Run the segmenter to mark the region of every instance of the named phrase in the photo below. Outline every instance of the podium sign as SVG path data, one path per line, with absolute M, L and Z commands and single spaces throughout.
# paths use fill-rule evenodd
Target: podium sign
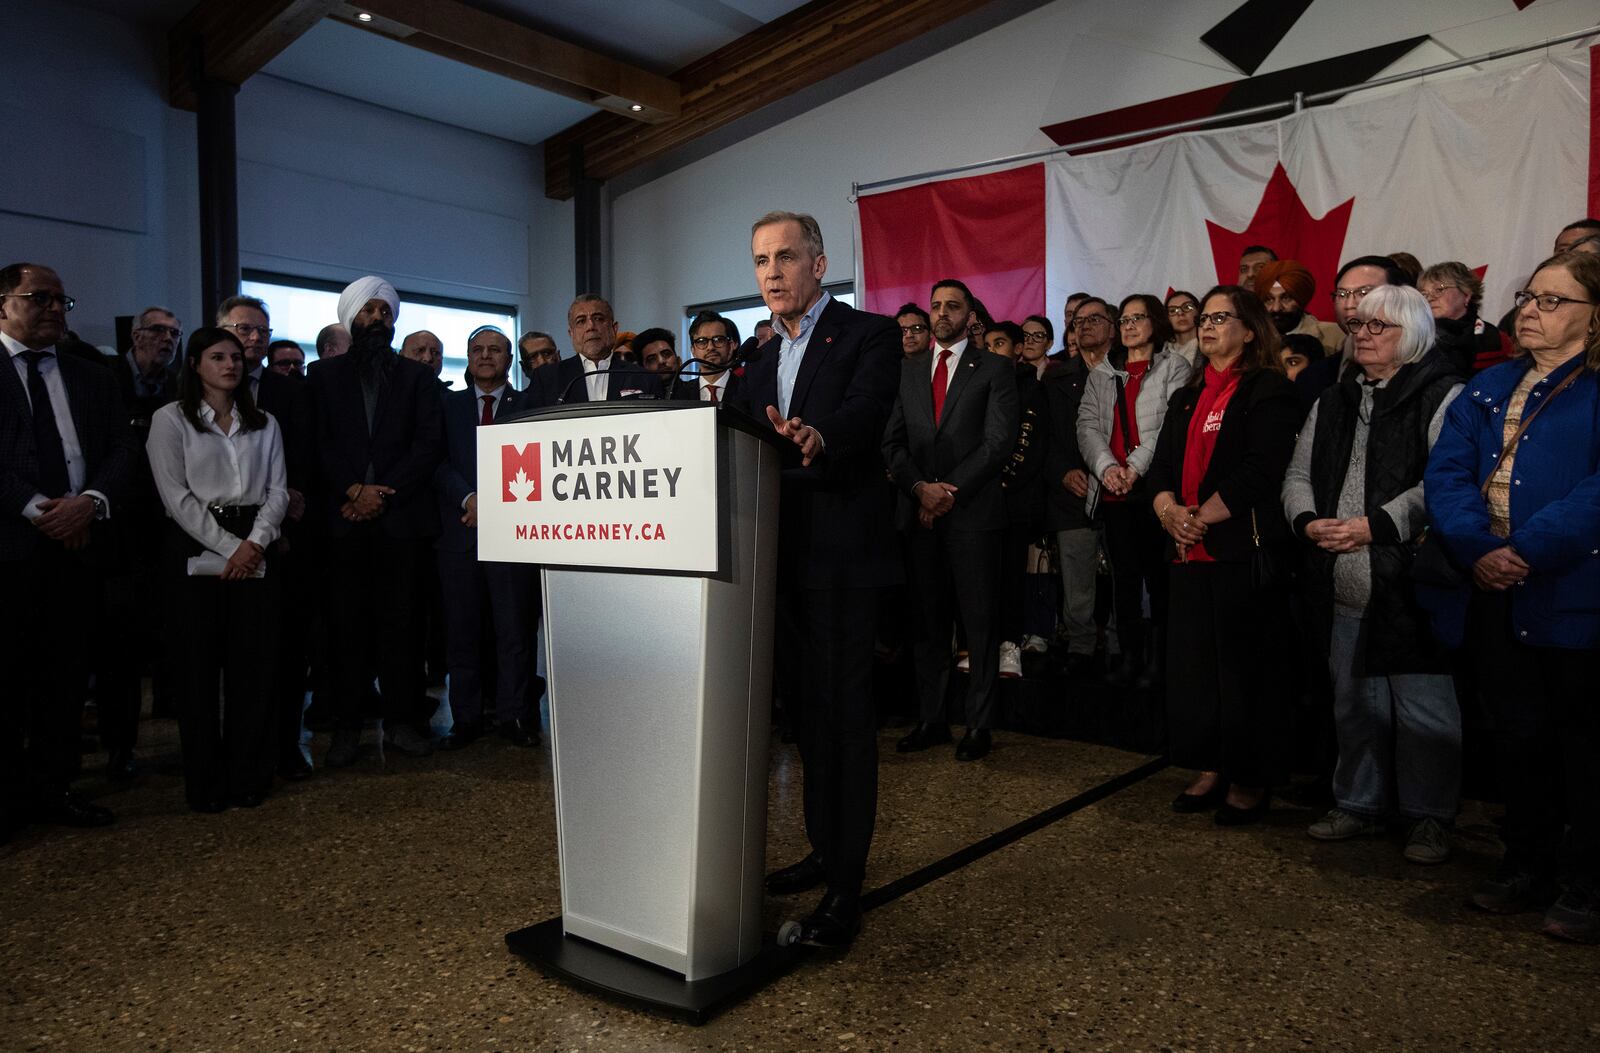
M 478 547 L 480 560 L 714 574 L 719 571 L 718 494 L 715 406 L 709 404 L 671 412 L 599 414 L 502 424 L 478 429 Z

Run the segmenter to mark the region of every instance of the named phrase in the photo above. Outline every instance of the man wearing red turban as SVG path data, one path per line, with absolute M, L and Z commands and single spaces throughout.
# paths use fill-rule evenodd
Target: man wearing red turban
M 1323 323 L 1305 310 L 1316 292 L 1315 280 L 1309 270 L 1297 260 L 1276 260 L 1266 264 L 1258 271 L 1254 281 L 1254 290 L 1265 306 L 1281 336 L 1301 332 L 1319 340 L 1330 355 L 1338 352 L 1345 336 L 1334 323 Z

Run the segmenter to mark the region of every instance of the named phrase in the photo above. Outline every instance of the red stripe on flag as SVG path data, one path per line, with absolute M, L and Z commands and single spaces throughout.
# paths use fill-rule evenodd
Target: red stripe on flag
M 864 309 L 889 315 L 906 302 L 927 306 L 932 282 L 951 277 L 965 282 L 996 320 L 1019 320 L 1044 310 L 1045 246 L 1045 182 L 1043 165 L 1037 164 L 1011 170 L 926 184 L 861 197 L 858 203 L 862 236 L 862 268 L 867 292 Z

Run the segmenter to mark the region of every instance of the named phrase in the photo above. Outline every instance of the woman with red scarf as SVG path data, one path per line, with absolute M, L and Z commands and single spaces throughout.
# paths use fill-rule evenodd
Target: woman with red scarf
M 1276 554 L 1293 546 L 1279 498 L 1301 415 L 1294 389 L 1282 370 L 1277 331 L 1258 297 L 1239 286 L 1219 286 L 1205 295 L 1198 318 L 1198 343 L 1202 365 L 1191 382 L 1172 397 L 1148 476 L 1154 512 L 1174 544 L 1169 582 L 1168 711 L 1172 763 L 1200 771 L 1196 780 L 1172 802 L 1175 811 L 1190 813 L 1214 809 L 1219 825 L 1242 825 L 1261 819 L 1268 806 L 1270 786 L 1283 778 L 1289 710 L 1278 687 L 1288 615 L 1283 587 L 1261 571 Z

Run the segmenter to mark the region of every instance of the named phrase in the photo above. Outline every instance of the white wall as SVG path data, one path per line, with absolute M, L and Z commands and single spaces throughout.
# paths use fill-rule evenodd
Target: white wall
M 1237 6 L 1236 0 L 1058 0 L 619 197 L 613 205 L 614 304 L 625 325 L 672 324 L 688 304 L 755 294 L 748 254 L 749 222 L 771 208 L 810 211 L 820 220 L 828 249 L 830 279 L 850 279 L 854 270 L 850 185 L 1051 147 L 1039 127 L 1238 79 L 1241 75 L 1198 40 L 1199 36 Z M 1511 0 L 1454 0 L 1450 3 L 1383 0 L 1317 0 L 1258 72 L 1265 73 L 1417 35 L 1434 36 L 1389 72 L 1415 69 L 1582 29 L 1596 23 L 1593 0 L 1545 0 L 1519 13 Z

